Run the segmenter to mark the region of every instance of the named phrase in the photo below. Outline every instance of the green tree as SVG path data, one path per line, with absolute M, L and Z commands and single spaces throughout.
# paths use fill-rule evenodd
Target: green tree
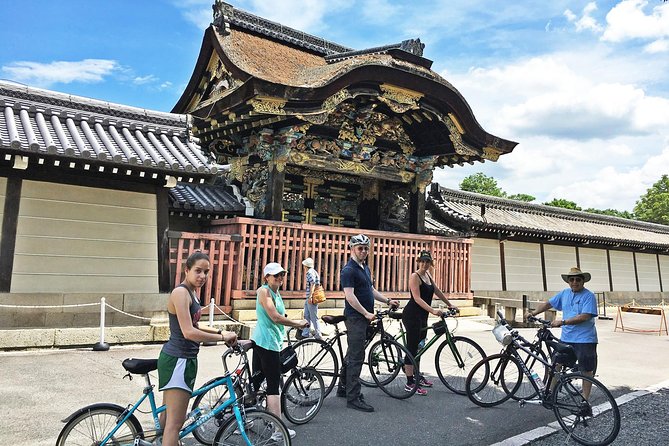
M 617 217 L 629 219 L 633 219 L 635 218 L 634 214 L 628 211 L 620 211 L 615 209 L 611 209 L 611 208 L 603 210 L 592 208 L 588 208 L 584 210 L 586 212 Z
M 575 202 L 564 199 L 560 199 L 556 198 L 552 200 L 552 201 L 543 203 L 545 204 L 545 205 L 557 207 L 574 210 L 578 210 L 578 211 L 582 210 Z
M 634 209 L 634 213 L 637 219 L 649 222 L 664 224 L 669 224 L 669 176 L 665 174 L 637 201 Z
M 466 191 L 499 197 L 505 197 L 506 195 L 498 185 L 495 179 L 480 172 L 467 176 L 460 184 L 460 190 Z
M 533 196 L 532 195 L 520 193 L 520 194 L 509 195 L 508 198 L 514 200 L 525 202 L 531 202 L 533 201 L 537 198 Z

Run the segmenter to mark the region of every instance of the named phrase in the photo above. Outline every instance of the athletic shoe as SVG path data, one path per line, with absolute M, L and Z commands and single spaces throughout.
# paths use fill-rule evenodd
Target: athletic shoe
M 409 393 L 412 392 L 414 387 L 416 387 L 416 392 L 414 393 L 420 395 L 424 396 L 427 395 L 427 391 L 419 386 L 416 386 L 416 384 L 406 384 L 404 390 Z
M 271 441 L 277 442 L 282 441 L 283 437 L 281 432 L 277 430 L 270 436 Z M 291 429 L 287 428 L 287 430 L 291 439 L 295 437 L 297 432 Z
M 433 387 L 434 383 L 428 380 L 423 376 L 421 376 L 419 384 L 420 387 Z
M 301 340 L 306 338 L 309 336 L 304 336 L 301 330 L 297 330 L 295 336 L 298 340 Z

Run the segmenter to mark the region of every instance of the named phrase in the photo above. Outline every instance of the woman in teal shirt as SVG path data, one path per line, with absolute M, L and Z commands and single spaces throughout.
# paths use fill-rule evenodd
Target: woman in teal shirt
M 285 306 L 279 293 L 279 289 L 287 273 L 279 263 L 269 263 L 263 268 L 264 284 L 257 291 L 256 311 L 257 315 L 257 324 L 251 338 L 255 343 L 253 358 L 253 372 L 260 370 L 263 374 L 267 382 L 266 392 L 267 396 L 267 409 L 276 416 L 281 417 L 281 407 L 279 395 L 279 387 L 281 370 L 280 357 L 284 335 L 284 326 L 289 326 L 301 329 L 308 327 L 309 323 L 304 319 L 296 321 L 289 319 L 285 316 Z M 292 438 L 296 433 L 289 429 Z

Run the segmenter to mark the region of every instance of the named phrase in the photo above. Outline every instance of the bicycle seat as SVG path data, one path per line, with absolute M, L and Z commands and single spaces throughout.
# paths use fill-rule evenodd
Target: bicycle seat
M 325 322 L 325 323 L 335 325 L 346 320 L 346 316 L 342 315 L 335 316 L 329 315 L 325 315 L 320 318 Z
M 121 362 L 126 371 L 135 374 L 146 374 L 152 371 L 157 369 L 157 359 L 144 359 L 128 358 Z
M 243 351 L 247 352 L 255 347 L 256 343 L 252 340 L 242 340 L 238 341 L 238 344 Z
M 402 318 L 402 312 L 390 311 L 389 310 L 388 316 L 392 319 L 401 320 Z

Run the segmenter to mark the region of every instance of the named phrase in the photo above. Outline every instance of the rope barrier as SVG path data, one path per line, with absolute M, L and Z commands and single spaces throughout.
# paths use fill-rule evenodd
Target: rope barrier
M 30 309 L 63 308 L 81 307 L 94 306 L 99 306 L 101 303 L 90 303 L 86 304 L 79 304 L 57 305 L 45 305 L 41 306 L 33 305 L 14 305 L 0 304 L 0 308 L 11 308 Z
M 106 302 L 106 307 L 110 308 L 124 315 L 138 319 L 142 320 L 151 321 L 151 318 L 144 317 L 131 314 L 117 308 L 107 303 Z

